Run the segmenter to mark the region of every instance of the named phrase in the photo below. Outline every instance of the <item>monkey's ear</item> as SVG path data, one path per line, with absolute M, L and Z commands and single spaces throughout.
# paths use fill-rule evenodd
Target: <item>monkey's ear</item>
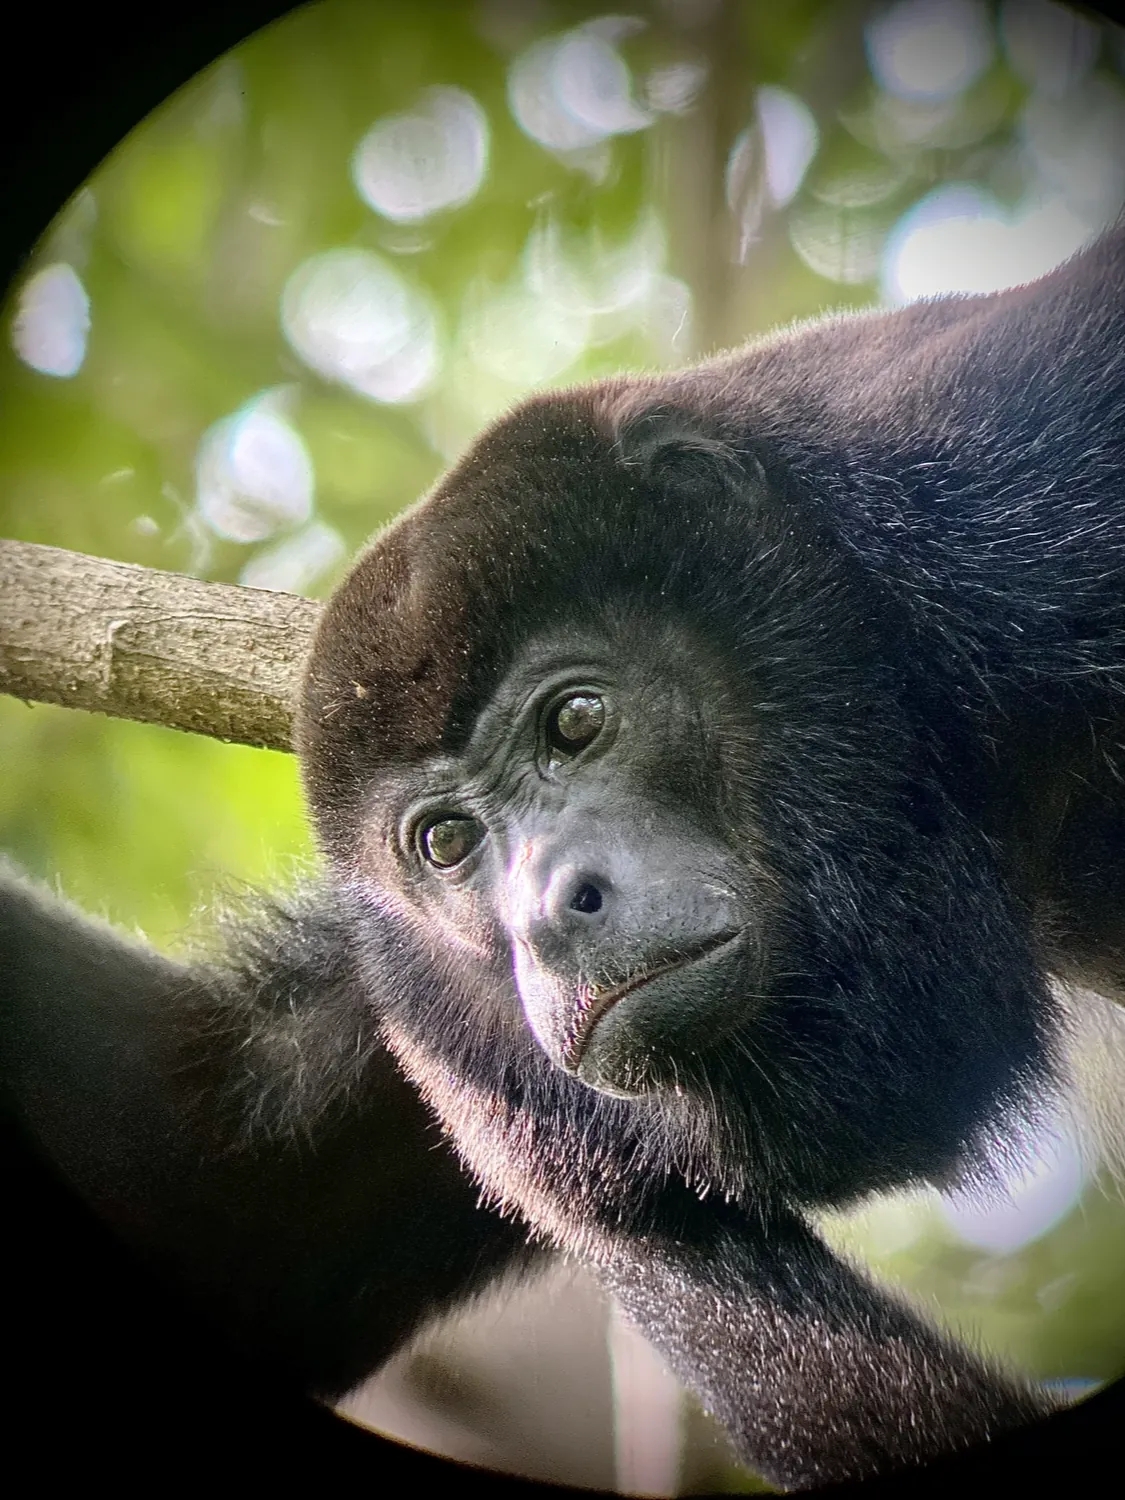
M 740 442 L 737 446 L 713 430 L 701 414 L 680 407 L 665 404 L 628 414 L 617 429 L 615 448 L 620 462 L 650 482 L 672 484 L 679 488 L 700 485 L 742 489 L 765 486 L 768 480 L 762 463 L 750 445 Z

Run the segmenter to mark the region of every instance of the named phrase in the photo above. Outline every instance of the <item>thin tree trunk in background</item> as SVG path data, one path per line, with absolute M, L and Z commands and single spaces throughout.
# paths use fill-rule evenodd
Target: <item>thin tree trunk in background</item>
M 684 8 L 685 20 L 675 29 L 680 52 L 693 51 L 708 73 L 695 105 L 680 116 L 666 117 L 654 132 L 654 197 L 662 204 L 668 231 L 670 268 L 693 289 L 692 359 L 741 343 L 748 335 L 774 327 L 780 321 L 772 304 L 779 270 L 789 253 L 787 214 L 774 208 L 766 197 L 761 142 L 755 168 L 760 192 L 760 218 L 745 243 L 745 229 L 727 202 L 727 168 L 737 136 L 755 123 L 755 91 L 762 82 L 775 82 L 792 90 L 812 111 L 824 139 L 836 128 L 841 110 L 869 74 L 859 19 L 870 9 L 866 0 L 824 0 L 819 17 L 795 23 L 807 38 L 798 55 L 786 47 L 787 71 L 784 77 L 763 76 L 764 53 L 776 54 L 778 45 L 755 45 L 755 29 L 778 26 L 775 14 L 763 8 L 748 10 L 736 0 L 715 0 L 714 4 Z M 832 300 L 830 284 L 826 283 L 826 301 Z
M 738 230 L 727 206 L 725 192 L 726 163 L 735 137 L 751 121 L 755 81 L 752 61 L 747 54 L 745 27 L 740 5 L 721 3 L 710 8 L 698 24 L 685 24 L 679 40 L 683 49 L 693 51 L 706 69 L 706 78 L 697 100 L 684 114 L 668 119 L 654 134 L 657 183 L 654 197 L 663 205 L 669 237 L 671 269 L 692 288 L 692 357 L 698 357 L 740 341 L 729 319 L 729 300 L 740 268 L 737 263 Z

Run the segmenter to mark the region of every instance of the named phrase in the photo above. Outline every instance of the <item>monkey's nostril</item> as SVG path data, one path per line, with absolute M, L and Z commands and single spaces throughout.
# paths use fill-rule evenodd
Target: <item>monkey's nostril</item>
M 589 883 L 584 883 L 578 887 L 569 904 L 571 910 L 585 914 L 595 913 L 601 910 L 603 898 L 597 887 Z

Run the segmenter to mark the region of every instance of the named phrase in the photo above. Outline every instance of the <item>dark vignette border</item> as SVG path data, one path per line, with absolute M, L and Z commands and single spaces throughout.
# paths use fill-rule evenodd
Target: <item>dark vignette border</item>
M 0 1181 L 6 1213 L 2 1233 L 7 1393 L 0 1401 L 0 1473 L 47 1490 L 52 1480 L 101 1478 L 122 1489 L 196 1485 L 361 1483 L 379 1493 L 435 1489 L 458 1497 L 482 1488 L 502 1499 L 592 1494 L 486 1474 L 399 1445 L 353 1427 L 280 1384 L 272 1373 L 237 1358 L 174 1296 L 142 1275 L 94 1217 L 66 1193 L 8 1122 L 0 1107 Z M 58 209 L 129 130 L 190 77 L 249 34 L 297 7 L 272 0 L 189 0 L 168 7 L 104 0 L 97 7 L 21 6 L 9 14 L 4 36 L 7 88 L 0 95 L 0 285 L 6 286 Z M 1099 1494 L 1125 1472 L 1125 1381 L 1036 1427 L 908 1478 L 823 1490 L 839 1497 L 946 1496 L 973 1482 L 1032 1493 Z

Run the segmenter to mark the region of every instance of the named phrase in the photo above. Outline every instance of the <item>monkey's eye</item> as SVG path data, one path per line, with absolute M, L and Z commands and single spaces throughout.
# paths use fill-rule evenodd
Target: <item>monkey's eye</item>
M 603 700 L 595 694 L 581 693 L 570 696 L 552 710 L 546 721 L 546 740 L 552 766 L 578 753 L 593 741 L 604 726 L 606 714 Z
M 483 827 L 475 819 L 461 817 L 441 819 L 424 827 L 421 832 L 420 841 L 425 858 L 432 865 L 438 868 L 447 869 L 457 865 L 470 854 L 479 842 L 483 834 Z

